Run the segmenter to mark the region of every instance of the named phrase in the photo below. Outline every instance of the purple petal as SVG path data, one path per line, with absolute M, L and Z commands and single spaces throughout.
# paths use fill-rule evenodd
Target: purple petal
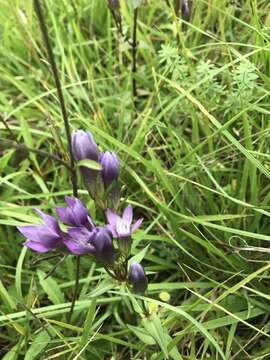
M 40 216 L 48 227 L 57 234 L 59 234 L 61 230 L 60 229 L 57 220 L 53 217 L 47 214 L 46 214 L 40 210 L 39 209 L 35 209 L 35 210 Z
M 66 196 L 64 197 L 66 204 L 70 207 L 71 207 L 75 206 L 76 202 L 76 198 L 74 197 Z
M 92 230 L 94 231 L 89 231 L 87 228 L 83 227 L 79 227 L 75 228 L 71 228 L 68 230 L 68 234 L 71 239 L 79 243 L 86 244 L 91 244 L 96 234 L 96 229 Z
M 88 253 L 92 253 L 92 255 L 95 251 L 95 248 L 90 244 L 85 243 L 85 244 L 82 243 L 74 240 L 70 238 L 66 238 L 63 242 L 70 252 L 76 255 L 82 255 Z
M 32 241 L 28 241 L 23 244 L 23 245 L 33 250 L 38 252 L 43 253 L 50 251 L 51 249 L 40 243 Z
M 21 226 L 17 227 L 17 228 L 22 235 L 26 238 L 30 240 L 38 242 L 39 241 L 39 237 L 37 233 L 37 226 L 33 226 L 29 225 L 30 226 Z
M 113 237 L 118 237 L 118 236 L 115 230 L 115 227 L 109 224 L 105 226 L 107 227 L 107 229 L 111 232 Z
M 132 234 L 137 228 L 139 228 L 143 221 L 143 218 L 138 219 L 132 226 L 131 229 Z
M 108 221 L 110 225 L 115 226 L 116 226 L 117 223 L 121 218 L 110 209 L 107 209 L 106 214 L 107 221 Z
M 26 226 L 18 227 L 18 230 L 28 239 L 35 242 L 38 242 L 49 248 L 53 248 L 58 246 L 61 240 L 61 237 L 56 234 L 49 229 L 46 225 L 38 225 L 36 226 Z
M 72 218 L 71 218 L 69 209 L 61 207 L 58 207 L 57 206 L 56 211 L 60 220 L 65 224 L 72 224 Z
M 133 217 L 133 210 L 132 205 L 128 205 L 125 209 L 123 213 L 123 214 L 122 218 L 128 223 L 131 225 Z
M 77 161 L 84 159 L 90 159 L 96 161 L 98 161 L 98 149 L 93 137 L 93 136 L 90 132 L 86 132 L 82 130 L 79 130 L 72 133 L 72 151 L 74 156 Z
M 131 234 L 131 228 L 129 223 L 124 220 L 125 219 L 120 218 L 116 225 L 116 230 L 118 237 L 129 237 Z

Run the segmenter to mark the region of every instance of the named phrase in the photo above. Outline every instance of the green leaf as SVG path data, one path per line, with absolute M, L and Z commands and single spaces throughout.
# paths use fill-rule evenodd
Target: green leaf
M 146 254 L 150 245 L 149 243 L 147 246 L 138 253 L 131 258 L 130 258 L 128 262 L 129 264 L 129 265 L 133 262 L 135 261 L 136 262 L 140 263 L 142 261 Z
M 154 338 L 150 335 L 143 329 L 131 325 L 127 325 L 128 328 L 143 342 L 148 345 L 154 345 L 156 342 Z
M 169 354 L 167 348 L 167 342 L 164 335 L 164 330 L 162 326 L 161 322 L 157 315 L 151 315 L 151 317 L 143 319 L 142 323 L 149 334 L 150 335 L 154 338 L 164 354 L 165 358 L 169 358 Z
M 51 277 L 49 277 L 45 279 L 46 274 L 43 272 L 39 270 L 38 272 L 38 276 L 40 284 L 43 289 L 48 296 L 51 301 L 55 304 L 59 304 L 63 302 L 64 302 L 64 297 L 56 281 Z
M 35 338 L 33 342 L 27 351 L 24 358 L 26 360 L 32 360 L 36 359 L 39 354 L 45 349 L 48 344 L 50 340 L 50 338 L 49 334 L 45 331 L 44 330 L 38 334 Z
M 82 349 L 86 344 L 92 331 L 92 326 L 95 316 L 96 304 L 96 300 L 94 297 L 91 302 L 90 306 L 87 313 L 86 319 L 83 326 L 83 332 L 81 336 L 81 340 L 79 346 L 80 349 Z
M 102 165 L 95 161 L 87 159 L 82 159 L 84 160 L 80 160 L 77 164 L 78 167 L 82 167 L 81 166 L 94 170 L 101 171 L 102 169 Z

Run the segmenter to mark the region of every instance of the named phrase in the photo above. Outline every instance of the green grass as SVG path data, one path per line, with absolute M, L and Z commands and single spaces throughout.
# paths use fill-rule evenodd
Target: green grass
M 72 129 L 89 129 L 102 149 L 112 148 L 121 158 L 121 178 L 123 201 L 134 205 L 137 216 L 144 216 L 144 224 L 135 236 L 131 254 L 143 260 L 149 280 L 149 290 L 144 298 L 151 315 L 145 318 L 141 309 L 141 297 L 129 293 L 123 285 L 113 282 L 103 270 L 86 258 L 82 258 L 80 292 L 71 321 L 67 320 L 75 279 L 75 261 L 71 255 L 44 281 L 44 274 L 56 263 L 54 259 L 31 265 L 38 255 L 22 247 L 22 238 L 14 226 L 38 221 L 32 207 L 37 207 L 50 212 L 54 205 L 63 203 L 63 196 L 72 192 L 69 175 L 64 166 L 48 156 L 15 149 L 11 143 L 1 142 L 0 178 L 0 357 L 5 360 L 16 359 L 174 359 L 257 360 L 270 358 L 269 295 L 270 187 L 269 147 L 270 91 L 270 4 L 268 0 L 195 0 L 190 21 L 178 18 L 166 1 L 151 1 L 139 7 L 137 67 L 136 79 L 138 91 L 137 111 L 132 98 L 131 48 L 118 34 L 105 0 L 59 1 L 45 0 L 43 4 Z M 47 55 L 31 1 L 16 0 L 1 2 L 0 23 L 0 115 L 8 125 L 15 139 L 21 144 L 67 160 L 67 141 L 53 77 L 49 69 Z M 124 31 L 130 36 L 132 29 L 132 14 L 121 0 Z M 80 182 L 79 193 L 95 219 L 95 206 Z M 13 140 L 0 120 L 1 139 Z

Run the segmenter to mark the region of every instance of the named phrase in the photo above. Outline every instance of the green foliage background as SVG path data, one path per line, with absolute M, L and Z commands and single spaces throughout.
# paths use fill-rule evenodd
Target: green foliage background
M 145 318 L 139 309 L 140 299 L 128 294 L 123 285 L 112 282 L 104 271 L 85 258 L 82 262 L 80 294 L 71 323 L 66 322 L 74 283 L 75 263 L 71 256 L 46 281 L 43 276 L 56 262 L 52 259 L 34 266 L 33 261 L 39 256 L 21 247 L 22 239 L 14 227 L 21 224 L 37 222 L 33 206 L 50 212 L 54 205 L 63 203 L 63 196 L 71 193 L 70 178 L 65 168 L 48 156 L 16 149 L 9 140 L 67 159 L 65 133 L 53 78 L 48 65 L 47 56 L 31 0 L 1 0 L 0 20 L 0 129 L 1 133 L 0 186 L 0 353 L 1 359 L 197 359 L 270 359 L 269 287 L 270 195 L 269 139 L 270 89 L 270 6 L 269 0 L 195 0 L 193 4 L 190 21 L 175 13 L 172 1 L 150 1 L 142 3 L 138 9 L 138 43 L 136 80 L 138 89 L 137 112 L 134 107 L 131 89 L 131 47 L 118 33 L 105 0 L 47 0 L 42 3 L 60 75 L 72 129 L 90 129 L 102 149 L 112 148 L 121 158 L 121 180 L 124 200 L 135 207 L 137 216 L 142 215 L 145 219 L 144 226 L 136 234 L 132 252 L 143 258 L 150 284 L 146 299 L 151 315 Z M 123 31 L 130 37 L 132 28 L 132 10 L 121 0 Z M 95 218 L 95 206 L 80 183 L 80 195 Z M 12 135 L 5 129 L 4 121 L 9 125 Z

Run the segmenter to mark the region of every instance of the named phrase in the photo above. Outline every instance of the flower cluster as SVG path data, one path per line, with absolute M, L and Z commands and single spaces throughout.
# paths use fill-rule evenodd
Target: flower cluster
M 98 163 L 101 167 L 101 171 L 84 166 L 80 166 L 81 173 L 83 177 L 85 185 L 90 195 L 96 202 L 100 208 L 104 210 L 107 208 L 117 209 L 120 198 L 120 190 L 117 182 L 119 175 L 120 164 L 117 155 L 113 152 L 106 151 L 104 152 L 100 152 L 91 133 L 79 130 L 72 133 L 72 150 L 76 161 L 87 160 Z
M 120 164 L 116 154 L 108 151 L 104 152 L 99 151 L 91 133 L 80 130 L 72 133 L 72 151 L 76 161 L 89 160 L 101 164 L 101 170 L 97 170 L 84 166 L 80 167 L 84 182 L 90 194 L 104 213 L 107 221 L 103 226 L 97 226 L 92 219 L 87 209 L 81 201 L 74 197 L 65 196 L 66 207 L 56 207 L 57 219 L 36 209 L 44 223 L 36 225 L 21 226 L 17 228 L 27 240 L 24 245 L 33 250 L 42 253 L 57 250 L 66 254 L 70 253 L 77 256 L 90 255 L 104 266 L 112 276 L 120 281 L 128 281 L 134 292 L 143 293 L 147 287 L 147 280 L 143 267 L 137 263 L 132 263 L 128 270 L 127 266 L 132 240 L 132 234 L 142 223 L 143 219 L 141 218 L 133 222 L 133 209 L 130 204 L 124 210 L 122 216 L 118 215 L 116 211 L 120 197 L 120 193 L 118 181 Z

